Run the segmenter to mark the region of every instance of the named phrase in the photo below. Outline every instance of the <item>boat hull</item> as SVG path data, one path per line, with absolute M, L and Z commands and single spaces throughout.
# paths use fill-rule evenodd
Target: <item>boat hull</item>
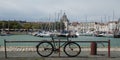
M 70 37 L 75 38 L 79 36 L 75 35 L 57 35 L 57 37 Z
M 120 34 L 118 35 L 114 35 L 114 38 L 120 38 Z

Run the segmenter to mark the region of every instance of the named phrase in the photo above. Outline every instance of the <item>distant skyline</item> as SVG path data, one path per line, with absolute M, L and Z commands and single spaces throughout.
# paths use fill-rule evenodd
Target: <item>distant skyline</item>
M 0 20 L 18 20 L 35 21 L 54 21 L 58 19 L 58 16 L 61 17 L 61 15 L 65 12 L 67 16 L 70 21 L 71 22 L 75 21 L 82 22 L 93 22 L 97 21 L 101 22 L 114 21 L 118 19 L 119 17 L 120 19 L 120 0 L 0 0 Z

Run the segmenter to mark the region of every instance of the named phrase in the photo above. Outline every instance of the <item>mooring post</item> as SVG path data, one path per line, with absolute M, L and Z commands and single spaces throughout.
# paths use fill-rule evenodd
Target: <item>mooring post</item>
M 110 59 L 110 40 L 108 40 L 108 56 Z
M 4 50 L 5 54 L 5 58 L 7 58 L 7 54 L 6 47 L 6 40 L 4 38 L 4 46 L 5 52 Z

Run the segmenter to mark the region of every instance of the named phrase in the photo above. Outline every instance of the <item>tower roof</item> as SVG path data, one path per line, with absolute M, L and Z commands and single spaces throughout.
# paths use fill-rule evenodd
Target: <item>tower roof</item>
M 69 21 L 66 14 L 64 13 L 62 17 L 61 16 L 60 21 L 65 21 L 69 22 Z

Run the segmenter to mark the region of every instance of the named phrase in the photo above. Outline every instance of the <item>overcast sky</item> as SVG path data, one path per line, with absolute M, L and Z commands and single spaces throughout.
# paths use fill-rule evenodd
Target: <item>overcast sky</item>
M 68 17 L 69 20 L 72 21 L 106 21 L 104 20 L 108 21 L 113 19 L 118 19 L 120 16 L 120 0 L 0 0 L 0 20 L 6 19 L 7 20 L 15 20 L 13 19 L 19 20 L 36 21 L 49 21 L 49 17 L 51 22 L 52 21 L 53 21 L 57 19 L 58 13 L 60 17 L 62 13 L 65 12 Z M 114 14 L 114 18 L 113 17 Z

